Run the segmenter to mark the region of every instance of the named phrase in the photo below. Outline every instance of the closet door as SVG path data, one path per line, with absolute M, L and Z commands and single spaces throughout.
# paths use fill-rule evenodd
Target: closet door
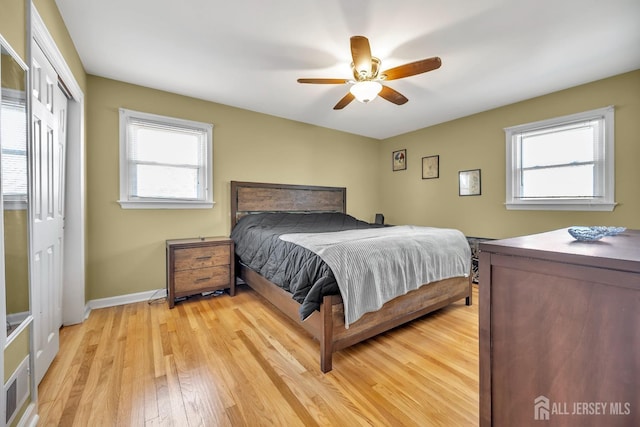
M 62 325 L 61 306 L 62 298 L 64 214 L 65 139 L 67 100 L 58 86 L 58 77 L 55 71 L 38 46 L 34 42 L 32 75 L 33 85 L 32 108 L 32 169 L 33 173 L 32 224 L 32 247 L 31 251 L 33 300 L 36 384 L 40 382 L 57 353 L 59 348 L 59 329 Z

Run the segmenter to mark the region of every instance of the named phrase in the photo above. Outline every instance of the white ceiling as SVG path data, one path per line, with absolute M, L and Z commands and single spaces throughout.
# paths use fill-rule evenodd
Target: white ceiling
M 468 115 L 640 68 L 640 0 L 303 0 L 55 0 L 87 72 L 91 74 L 365 136 L 382 139 Z M 437 55 L 443 60 L 441 69 L 386 83 L 410 99 L 400 107 L 380 98 L 365 105 L 354 101 L 341 111 L 331 109 L 349 91 L 346 85 L 305 85 L 295 82 L 299 77 L 351 78 L 349 38 L 354 34 L 368 37 L 373 55 L 382 59 L 382 70 Z

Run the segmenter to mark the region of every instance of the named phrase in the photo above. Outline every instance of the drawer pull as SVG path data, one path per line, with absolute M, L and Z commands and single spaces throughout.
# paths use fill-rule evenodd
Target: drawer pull
M 195 279 L 195 282 L 198 282 L 207 281 L 211 279 L 211 277 L 203 277 Z
M 201 256 L 196 258 L 196 260 L 205 260 L 210 259 L 213 257 L 210 255 L 208 256 Z

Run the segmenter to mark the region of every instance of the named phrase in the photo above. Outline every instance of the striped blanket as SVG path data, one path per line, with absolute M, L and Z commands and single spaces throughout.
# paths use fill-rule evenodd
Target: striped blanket
M 280 235 L 280 239 L 299 245 L 317 254 L 328 264 L 334 274 L 343 299 L 345 314 L 345 327 L 359 319 L 363 314 L 380 309 L 384 303 L 428 283 L 448 278 L 468 275 L 470 271 L 471 256 L 469 245 L 464 235 L 459 230 L 416 226 L 396 226 L 383 228 L 354 230 L 320 233 L 293 233 Z

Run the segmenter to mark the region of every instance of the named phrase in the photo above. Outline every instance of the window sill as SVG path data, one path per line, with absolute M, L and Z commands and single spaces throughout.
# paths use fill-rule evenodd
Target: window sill
M 169 201 L 171 202 L 163 201 L 129 201 L 119 200 L 118 202 L 122 209 L 205 209 L 212 208 L 215 204 L 215 202 L 189 202 Z
M 28 205 L 27 201 L 19 200 L 4 200 L 3 206 L 5 211 L 6 210 L 16 211 L 19 210 L 27 210 L 28 206 Z
M 563 203 L 544 201 L 535 202 L 533 201 L 528 201 L 524 202 L 507 202 L 505 205 L 507 210 L 539 210 L 562 211 L 613 211 L 617 204 L 616 202 L 606 203 L 570 202 L 561 202 Z

